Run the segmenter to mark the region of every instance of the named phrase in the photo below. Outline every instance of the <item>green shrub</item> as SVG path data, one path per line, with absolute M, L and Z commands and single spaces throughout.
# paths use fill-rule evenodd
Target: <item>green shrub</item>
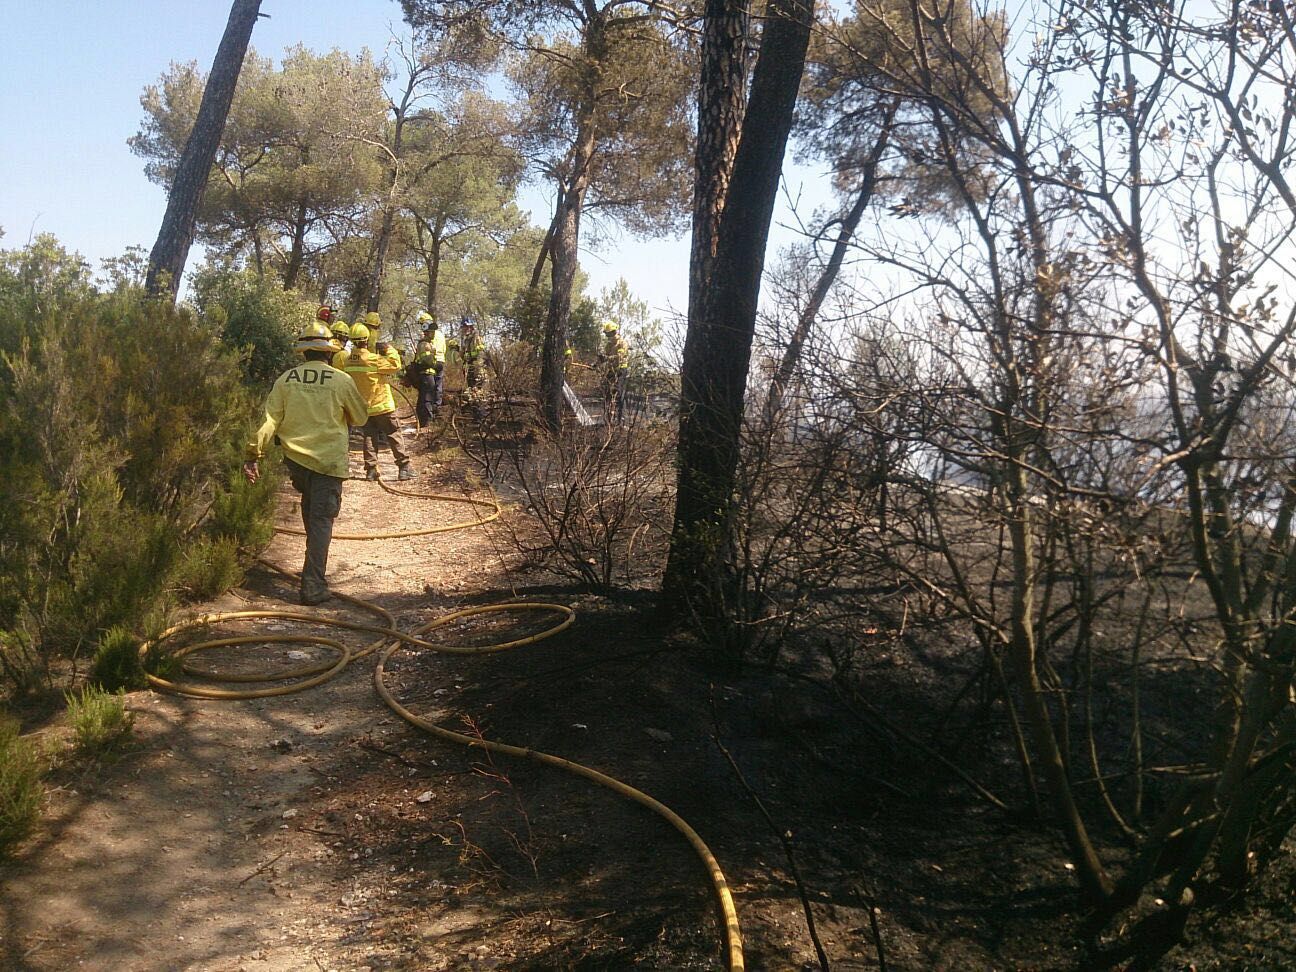
M 0 455 L 5 457 L 0 483 L 0 678 L 11 690 L 25 691 L 52 683 L 56 659 L 75 659 L 114 625 L 140 631 L 144 618 L 162 615 L 171 603 L 170 587 L 178 576 L 189 592 L 205 597 L 237 577 L 233 546 L 257 549 L 270 539 L 274 478 L 259 487 L 246 487 L 237 477 L 242 451 L 261 396 L 245 386 L 238 353 L 223 345 L 219 334 L 190 311 L 143 298 L 138 288 L 124 284 L 110 293 L 96 293 L 83 262 L 43 237 L 21 251 L 0 251 Z M 288 317 L 301 311 L 300 298 L 273 297 L 266 292 L 263 304 L 279 308 L 280 331 L 289 332 Z
M 265 547 L 272 538 L 277 490 L 282 480 L 281 465 L 273 462 L 264 462 L 262 466 L 262 475 L 256 484 L 249 484 L 240 472 L 233 472 L 216 492 L 204 528 L 208 536 L 232 538 L 244 550 L 257 551 Z
M 45 321 L 57 307 L 85 299 L 92 293 L 90 270 L 86 261 L 77 254 L 65 250 L 51 234 L 40 234 L 22 250 L 0 251 L 0 352 L 11 355 L 18 353 L 24 343 L 39 347 Z
M 294 291 L 286 291 L 272 278 L 258 276 L 253 269 L 236 270 L 228 267 L 208 265 L 193 276 L 194 303 L 204 324 L 228 346 L 241 352 L 244 381 L 257 386 L 268 385 L 295 361 L 292 347 L 294 336 L 314 319 L 314 306 Z
M 140 509 L 159 513 L 174 521 L 192 521 L 207 508 L 213 483 L 223 482 L 230 469 L 239 464 L 246 423 L 259 404 L 243 385 L 237 353 L 222 344 L 220 338 L 186 310 L 176 310 L 164 302 L 148 301 L 128 292 L 96 298 L 87 321 L 84 312 L 75 329 L 65 322 L 59 356 L 80 386 L 82 417 L 93 418 L 103 438 L 114 443 L 122 458 L 116 474 L 127 502 Z
M 238 585 L 243 577 L 243 570 L 240 562 L 238 542 L 232 538 L 220 536 L 212 538 L 200 538 L 186 547 L 177 564 L 172 579 L 172 584 L 193 599 L 202 600 L 213 598 Z
M 15 695 L 21 696 L 37 693 L 48 681 L 48 660 L 25 632 L 12 630 L 0 630 L 0 671 Z
M 26 352 L 10 360 L 11 380 L 0 384 L 0 453 L 9 456 L 0 484 L 0 629 L 7 659 L 24 663 L 22 671 L 6 662 L 5 675 L 15 690 L 31 689 L 33 682 L 49 682 L 50 660 L 59 656 L 73 657 L 109 626 L 133 620 L 163 593 L 157 579 L 166 575 L 175 556 L 182 525 L 161 514 L 135 508 L 127 501 L 117 476 L 124 459 L 116 443 L 105 439 L 92 411 L 85 409 L 86 389 L 78 380 L 77 368 L 60 355 L 39 357 Z
M 124 689 L 111 693 L 95 686 L 82 687 L 81 693 L 71 692 L 66 693 L 68 720 L 73 730 L 76 750 L 82 755 L 97 756 L 107 755 L 124 743 L 133 729 L 134 715 L 126 711 Z
M 11 721 L 0 719 L 0 856 L 9 853 L 32 829 L 38 820 L 44 791 L 41 779 L 41 766 L 36 747 L 19 736 L 17 725 Z
M 139 641 L 122 627 L 113 626 L 101 637 L 96 649 L 91 670 L 92 680 L 102 688 L 109 690 L 143 688 L 147 683 L 138 657 Z
M 550 300 L 550 288 L 546 282 L 535 288 L 523 288 L 515 294 L 499 326 L 498 337 L 507 342 L 524 342 L 538 349 L 543 343 L 545 326 Z M 576 351 L 587 355 L 598 353 L 601 337 L 598 305 L 590 298 L 577 295 L 573 300 L 569 315 L 568 332 L 568 343 Z M 578 277 L 576 291 L 583 289 L 584 277 Z
M 142 513 L 125 504 L 118 504 L 114 515 L 99 516 L 74 538 L 77 544 L 69 566 L 70 609 L 80 613 L 71 623 L 67 641 L 77 636 L 80 643 L 92 643 L 101 632 L 115 625 L 130 625 L 165 598 L 165 585 L 162 581 L 172 570 L 180 551 L 180 527 L 155 514 Z

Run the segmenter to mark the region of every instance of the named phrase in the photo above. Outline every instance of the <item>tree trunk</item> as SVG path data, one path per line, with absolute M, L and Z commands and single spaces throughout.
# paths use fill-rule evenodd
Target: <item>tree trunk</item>
M 587 131 L 578 142 L 578 151 L 574 166 L 579 166 L 580 176 L 562 194 L 562 206 L 557 212 L 551 250 L 551 294 L 546 318 L 542 357 L 541 382 L 541 408 L 545 425 L 554 433 L 561 431 L 564 405 L 563 389 L 568 328 L 573 287 L 578 266 L 578 252 L 580 220 L 588 177 L 589 160 L 593 153 L 592 126 L 585 126 Z
M 355 324 L 361 321 L 361 307 L 365 302 L 366 293 L 371 281 L 369 275 L 365 275 L 362 279 L 358 280 L 348 308 L 346 318 Z
M 304 261 L 304 244 L 308 220 L 307 204 L 303 203 L 299 207 L 295 219 L 292 243 L 288 260 L 285 267 L 283 286 L 286 291 L 294 288 Z
M 403 147 L 403 127 L 419 81 L 418 73 L 412 71 L 400 105 L 393 105 L 394 117 L 393 140 L 389 155 L 390 182 L 379 231 L 375 240 L 373 260 L 367 285 L 366 312 L 378 312 L 386 260 L 394 230 L 400 184 Z
M 1010 535 L 1013 569 L 1011 639 L 1008 658 L 1023 698 L 1023 705 L 1038 763 L 1047 781 L 1055 812 L 1077 869 L 1077 875 L 1086 898 L 1093 904 L 1099 904 L 1112 893 L 1114 887 L 1099 858 L 1075 801 L 1062 750 L 1058 742 L 1038 674 L 1036 630 L 1034 624 L 1034 597 L 1036 578 L 1034 551 L 1035 541 L 1025 460 L 1016 442 L 1022 433 L 1015 431 L 1016 422 L 1009 417 L 1006 437 L 1009 442 Z
M 813 19 L 813 0 L 771 0 L 754 75 L 748 115 L 761 123 L 744 126 L 718 228 L 714 259 L 698 318 L 690 318 L 683 359 L 678 489 L 673 532 L 664 588 L 668 600 L 678 603 L 706 583 L 706 573 L 723 567 L 719 556 L 724 544 L 736 474 L 744 400 L 766 244 Z
M 570 168 L 559 188 L 559 202 L 555 215 L 550 251 L 551 273 L 551 294 L 546 320 L 542 354 L 540 400 L 543 421 L 550 432 L 561 431 L 564 405 L 565 356 L 573 286 L 578 267 L 579 231 L 583 205 L 589 185 L 591 165 L 596 148 L 595 119 L 597 101 L 598 71 L 591 68 L 577 111 L 577 130 L 570 157 Z M 583 44 L 585 57 L 590 65 L 600 65 L 607 53 L 602 24 L 595 19 L 587 25 Z
M 532 271 L 528 289 L 533 290 L 538 287 L 545 263 L 550 256 L 559 216 L 562 210 L 562 190 L 560 185 L 559 190 L 559 196 L 555 210 L 555 214 L 547 231 Z
M 438 225 L 432 233 L 428 259 L 428 281 L 427 294 L 428 302 L 427 311 L 435 320 L 440 321 L 438 307 L 439 271 L 441 262 L 442 236 L 444 232 L 445 219 L 442 215 L 438 220 Z
M 702 318 L 702 304 L 715 254 L 718 230 L 738 145 L 747 94 L 746 44 L 749 30 L 749 0 L 708 0 L 706 7 L 698 104 L 698 127 L 695 154 L 695 173 L 688 312 L 690 322 Z
M 222 135 L 252 31 L 259 14 L 260 0 L 235 0 L 206 84 L 195 123 L 177 168 L 168 196 L 168 203 L 157 239 L 150 255 L 145 289 L 152 296 L 159 296 L 167 289 L 172 303 L 176 298 L 192 241 L 196 216 Z
M 395 208 L 390 202 L 383 210 L 383 217 L 378 236 L 375 242 L 375 251 L 367 288 L 366 311 L 373 312 L 378 311 L 381 295 L 381 290 L 387 255 L 394 230 Z M 393 196 L 396 189 L 393 183 Z

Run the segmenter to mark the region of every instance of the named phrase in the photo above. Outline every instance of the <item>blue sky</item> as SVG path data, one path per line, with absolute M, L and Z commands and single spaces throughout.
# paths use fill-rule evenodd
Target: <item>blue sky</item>
M 157 0 L 47 0 L 39 4 L 5 4 L 4 32 L 15 41 L 0 64 L 0 131 L 6 132 L 6 151 L 0 153 L 0 223 L 5 229 L 4 247 L 22 246 L 30 232 L 51 232 L 93 261 L 121 252 L 129 244 L 152 245 L 166 203 L 163 191 L 146 180 L 141 160 L 132 155 L 125 142 L 137 129 L 142 113 L 138 101 L 144 86 L 155 81 L 171 61 L 196 60 L 207 70 L 228 18 L 229 4 L 216 0 L 178 4 Z M 272 16 L 258 23 L 253 44 L 274 56 L 298 40 L 314 47 L 381 48 L 388 36 L 388 22 L 400 20 L 398 5 L 380 0 L 356 3 L 297 0 L 266 0 L 262 8 Z
M 196 60 L 205 72 L 209 67 L 230 11 L 227 0 L 176 3 L 172 0 L 45 0 L 41 3 L 5 3 L 0 23 L 13 42 L 0 62 L 0 132 L 4 133 L 4 151 L 0 152 L 0 248 L 22 247 L 31 233 L 50 232 L 97 267 L 99 259 L 121 253 L 129 244 L 152 245 L 166 203 L 163 191 L 145 179 L 142 162 L 125 145 L 140 123 L 139 95 L 173 62 Z M 290 45 L 301 43 L 312 49 L 382 50 L 401 25 L 399 4 L 388 0 L 263 0 L 262 11 L 270 15 L 257 25 L 252 42 L 260 53 L 277 58 Z M 640 242 L 622 237 L 581 256 L 595 292 L 621 278 L 658 313 L 686 306 L 688 239 Z M 530 191 L 523 200 L 543 226 L 548 200 L 543 192 Z M 822 198 L 820 180 L 799 170 L 795 180 Z

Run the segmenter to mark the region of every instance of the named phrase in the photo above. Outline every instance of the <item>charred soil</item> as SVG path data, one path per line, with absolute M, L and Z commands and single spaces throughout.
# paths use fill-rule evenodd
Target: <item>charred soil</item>
M 402 722 L 374 694 L 372 657 L 316 689 L 277 698 L 225 703 L 136 692 L 136 747 L 115 763 L 60 777 L 39 833 L 0 872 L 0 965 L 13 970 L 100 969 L 710 969 L 723 967 L 722 930 L 702 865 L 674 829 L 636 805 L 559 771 L 438 742 Z M 946 719 L 949 702 L 970 674 L 940 650 L 941 631 L 873 646 L 865 633 L 851 674 L 831 679 L 812 653 L 787 649 L 767 668 L 725 668 L 658 616 L 648 588 L 592 597 L 534 568 L 521 572 L 504 530 L 485 528 L 396 541 L 335 541 L 329 575 L 335 588 L 382 605 L 406 628 L 456 608 L 513 599 L 563 601 L 579 612 L 575 625 L 552 639 L 511 652 L 464 657 L 403 649 L 389 665 L 389 680 L 404 705 L 453 729 L 549 752 L 592 766 L 656 797 L 694 825 L 721 862 L 738 903 L 749 969 L 818 968 L 792 861 L 832 969 L 910 969 L 1074 969 L 1091 967 L 1082 932 L 1083 915 L 1064 849 L 1047 824 L 1033 820 L 994 705 Z M 1292 907 L 1296 879 L 1289 850 L 1250 897 L 1193 919 L 1185 943 L 1163 960 L 1163 968 L 1296 968 Z M 391 495 L 352 470 L 338 532 L 408 530 L 463 518 L 463 509 Z M 203 610 L 281 609 L 293 601 L 290 581 L 257 569 L 243 586 Z M 205 652 L 201 663 L 223 671 L 327 655 L 320 648 L 276 645 Z M 416 489 L 468 493 L 467 462 L 421 449 Z M 520 617 L 437 632 L 448 640 L 489 642 L 524 634 L 532 622 Z M 278 537 L 266 556 L 294 570 L 302 557 L 297 537 Z M 940 751 L 1014 810 L 996 808 L 931 752 Z M 1165 706 L 1193 688 L 1191 672 L 1165 675 Z M 317 610 L 364 621 L 360 612 L 335 600 Z M 232 628 L 282 633 L 295 625 L 252 622 Z M 1117 866 L 1125 850 L 1114 833 L 1103 851 Z M 280 517 L 294 519 L 294 495 L 284 492 Z

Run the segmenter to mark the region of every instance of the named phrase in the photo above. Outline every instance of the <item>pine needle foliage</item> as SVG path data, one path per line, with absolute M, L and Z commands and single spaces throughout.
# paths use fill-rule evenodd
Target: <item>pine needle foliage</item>
M 145 299 L 138 288 L 122 285 L 105 294 L 95 290 L 84 262 L 44 235 L 22 250 L 0 252 L 0 454 L 7 458 L 0 480 L 0 685 L 19 692 L 50 685 L 115 628 L 134 630 L 163 614 L 178 595 L 209 597 L 241 578 L 240 553 L 256 550 L 268 540 L 274 481 L 250 488 L 236 476 L 260 392 L 247 384 L 240 349 L 231 348 L 216 329 L 187 309 Z M 287 318 L 275 325 L 284 332 L 293 325 Z
M 132 689 L 143 688 L 147 684 L 138 658 L 139 640 L 123 627 L 115 626 L 106 631 L 100 639 L 96 648 L 91 670 L 91 677 L 95 684 L 110 691 L 115 691 L 120 688 Z
M 134 715 L 125 708 L 125 690 L 110 692 L 93 685 L 86 685 L 78 692 L 66 692 L 68 722 L 73 731 L 75 749 L 82 757 L 101 758 L 111 755 L 125 744 L 133 731 Z
M 17 723 L 0 718 L 0 856 L 5 856 L 31 832 L 38 820 L 44 793 L 39 755 L 33 745 L 19 736 Z

